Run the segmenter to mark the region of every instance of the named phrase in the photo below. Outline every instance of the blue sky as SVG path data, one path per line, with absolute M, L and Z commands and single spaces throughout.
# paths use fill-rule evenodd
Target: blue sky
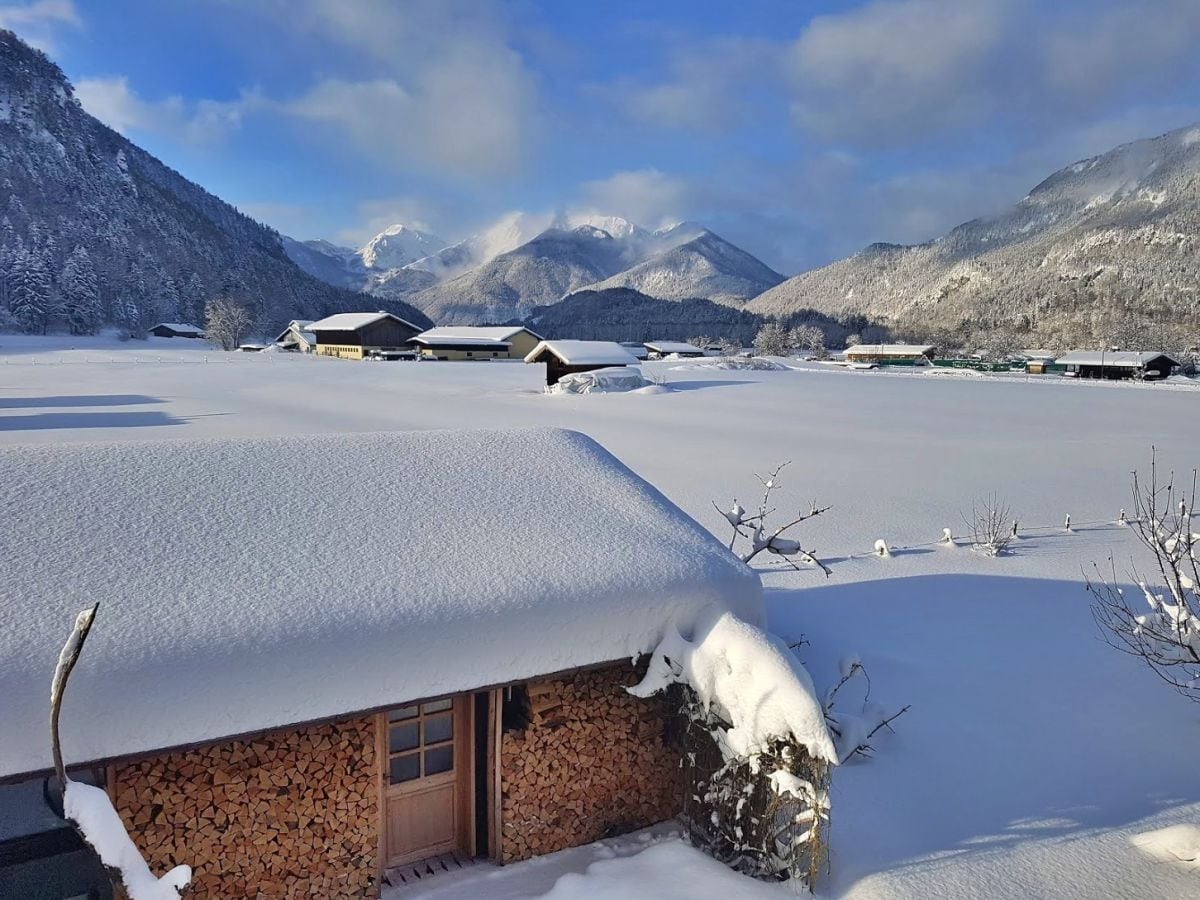
M 86 108 L 195 181 L 287 234 L 357 244 L 392 221 L 414 224 L 454 241 L 514 210 L 538 213 L 583 210 L 622 215 L 651 227 L 683 218 L 702 221 L 787 274 L 829 261 L 873 241 L 916 242 L 1013 202 L 1056 168 L 1119 143 L 1200 121 L 1200 4 L 1193 0 L 885 0 L 842 2 L 671 0 L 596 3 L 523 0 L 35 0 L 0 0 L 0 22 L 48 51 L 72 79 Z

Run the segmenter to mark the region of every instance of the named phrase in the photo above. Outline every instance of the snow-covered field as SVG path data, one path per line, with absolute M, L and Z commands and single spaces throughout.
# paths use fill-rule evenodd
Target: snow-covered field
M 818 893 L 832 897 L 1182 897 L 1200 894 L 1200 871 L 1163 856 L 1181 829 L 1135 843 L 1137 834 L 1200 821 L 1200 711 L 1102 642 L 1090 618 L 1081 568 L 1114 556 L 1122 573 L 1140 550 L 1114 519 L 1129 502 L 1129 471 L 1147 465 L 1152 443 L 1166 465 L 1186 470 L 1200 462 L 1200 417 L 1191 385 L 1080 384 L 1056 378 L 929 377 L 921 373 L 852 372 L 818 364 L 782 371 L 680 369 L 677 362 L 645 364 L 671 391 L 545 396 L 541 368 L 515 363 L 361 363 L 274 354 L 223 354 L 182 341 L 133 342 L 0 336 L 0 444 L 556 424 L 596 438 L 703 524 L 727 536 L 712 500 L 750 504 L 758 496 L 754 474 L 789 459 L 779 500 L 796 508 L 817 500 L 834 508 L 801 532 L 833 571 L 766 573 L 771 627 L 788 640 L 807 638 L 802 654 L 819 688 L 836 679 L 839 658 L 858 653 L 872 678 L 873 698 L 888 706 L 913 705 L 869 762 L 848 764 L 834 775 L 831 867 Z M 433 888 L 435 897 L 787 896 L 782 889 L 742 881 L 657 830 L 643 838 L 627 838 L 496 871 L 479 867 Z M 1011 555 L 995 559 L 934 543 L 945 526 L 960 534 L 974 498 L 995 491 L 1028 529 Z M 870 553 L 879 538 L 894 548 L 888 560 Z

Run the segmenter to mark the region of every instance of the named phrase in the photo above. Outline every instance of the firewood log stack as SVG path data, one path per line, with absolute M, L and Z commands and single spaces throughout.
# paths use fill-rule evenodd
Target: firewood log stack
M 633 666 L 623 665 L 527 684 L 532 722 L 526 729 L 503 734 L 501 747 L 502 857 L 507 862 L 544 854 L 658 822 L 678 815 L 682 800 L 679 750 L 665 746 L 663 736 L 667 707 L 658 699 L 640 700 L 623 689 L 639 680 Z
M 162 872 L 179 863 L 191 864 L 194 872 L 192 896 L 215 898 L 377 897 L 378 799 L 374 722 L 370 717 L 276 732 L 247 741 L 232 741 L 114 767 L 113 799 L 133 839 L 154 871 Z

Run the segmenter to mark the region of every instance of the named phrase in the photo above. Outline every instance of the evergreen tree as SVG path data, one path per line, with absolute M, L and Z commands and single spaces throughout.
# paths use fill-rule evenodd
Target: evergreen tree
M 96 278 L 90 257 L 84 247 L 78 245 L 69 256 L 63 268 L 60 280 L 66 315 L 72 334 L 94 334 L 103 315 Z
M 38 253 L 22 249 L 13 259 L 10 269 L 10 309 L 13 317 L 22 329 L 29 333 L 46 332 L 50 289 L 50 280 Z

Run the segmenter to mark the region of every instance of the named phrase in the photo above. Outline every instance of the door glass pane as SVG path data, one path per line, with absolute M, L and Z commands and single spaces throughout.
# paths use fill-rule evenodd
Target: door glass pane
M 426 776 L 449 771 L 453 769 L 453 744 L 424 751 Z
M 416 779 L 420 776 L 418 754 L 413 754 L 395 757 L 390 760 L 390 781 L 394 784 Z
M 389 711 L 389 721 L 395 722 L 416 717 L 418 713 L 418 708 L 414 706 L 402 708 Z
M 427 714 L 451 709 L 453 702 L 453 698 L 445 698 L 445 699 L 429 702 L 422 705 L 422 711 Z
M 426 718 L 424 722 L 425 732 L 424 741 L 426 745 L 449 740 L 453 737 L 453 716 L 448 714 Z
M 414 749 L 419 745 L 419 727 L 417 722 L 403 724 L 391 726 L 389 730 L 389 739 L 391 752 Z

